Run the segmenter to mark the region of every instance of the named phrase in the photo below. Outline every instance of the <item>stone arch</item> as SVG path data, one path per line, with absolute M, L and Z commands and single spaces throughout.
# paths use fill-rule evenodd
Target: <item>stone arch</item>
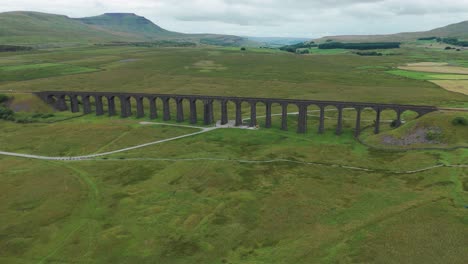
M 409 121 L 414 120 L 418 118 L 427 113 L 423 110 L 408 108 L 397 108 L 396 110 L 395 108 L 396 116 L 395 123 L 396 127 L 399 127 L 405 123 Z

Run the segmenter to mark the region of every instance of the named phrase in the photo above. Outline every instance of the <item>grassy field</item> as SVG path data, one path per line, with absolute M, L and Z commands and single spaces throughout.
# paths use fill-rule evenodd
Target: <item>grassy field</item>
M 0 67 L 0 78 L 4 81 L 19 81 L 44 78 L 65 75 L 69 75 L 83 73 L 87 73 L 97 71 L 97 69 L 90 68 L 77 66 L 73 65 L 53 63 L 42 63 L 40 64 L 18 65 L 10 66 L 6 66 Z
M 155 263 L 286 263 L 385 262 L 388 258 L 400 262 L 413 261 L 463 263 L 467 256 L 463 246 L 467 243 L 465 207 L 467 202 L 466 189 L 468 177 L 466 168 L 439 168 L 417 173 L 400 173 L 409 170 L 415 170 L 441 163 L 458 164 L 467 160 L 467 150 L 450 151 L 381 152 L 366 148 L 355 141 L 350 130 L 339 138 L 330 131 L 323 135 L 301 135 L 276 129 L 252 131 L 221 129 L 201 135 L 95 160 L 63 163 L 6 158 L 0 158 L 1 206 L 0 259 L 8 263 L 42 262 L 47 263 L 75 261 L 89 263 Z M 77 150 L 92 152 L 99 146 L 106 145 L 112 135 L 93 133 L 94 138 L 84 135 L 80 145 L 73 145 L 74 139 L 61 139 L 62 133 L 76 137 L 76 126 L 95 129 L 90 118 L 54 124 L 47 137 L 28 143 L 31 153 L 39 152 L 40 146 L 50 142 L 49 138 L 71 145 Z M 95 121 L 107 131 L 125 131 L 129 122 Z M 136 144 L 141 139 L 153 140 L 148 134 L 135 132 L 139 138 L 133 138 L 119 146 Z M 277 159 L 284 161 L 264 163 L 246 163 L 246 161 L 264 161 Z M 178 131 L 172 129 L 163 135 L 170 137 L 177 135 Z M 19 142 L 23 135 L 17 134 L 9 142 Z M 152 127 L 154 135 L 163 136 L 158 127 Z M 53 148 L 43 150 L 45 154 L 57 153 Z M 355 170 L 350 167 L 363 167 L 370 171 Z M 28 131 L 39 131 L 30 127 L 22 127 Z
M 43 63 L 63 64 L 94 69 L 101 69 L 101 71 L 63 76 L 53 71 L 45 78 L 31 80 L 15 81 L 0 80 L 0 90 L 28 91 L 53 90 L 111 91 L 227 95 L 262 97 L 299 98 L 330 100 L 365 101 L 438 105 L 451 106 L 467 101 L 466 97 L 443 90 L 434 84 L 423 80 L 414 80 L 391 75 L 380 69 L 362 69 L 366 66 L 381 67 L 395 67 L 408 63 L 422 61 L 408 57 L 412 50 L 402 50 L 402 55 L 375 57 L 370 58 L 349 54 L 344 54 L 317 56 L 300 56 L 284 52 L 267 53 L 209 48 L 180 48 L 94 47 L 35 52 L 24 54 L 0 54 L 0 63 L 4 61 L 10 67 Z M 460 60 L 468 59 L 468 54 L 430 53 L 434 60 Z
M 452 125 L 454 117 L 468 117 L 464 112 L 437 112 L 415 120 L 415 113 L 404 112 L 404 125 L 397 129 L 390 128 L 396 114 L 390 110 L 382 112 L 382 135 L 371 134 L 375 113 L 367 108 L 362 114 L 363 140 L 371 148 L 354 139 L 355 109 L 344 110 L 344 135 L 335 136 L 337 111 L 327 107 L 324 134 L 317 134 L 319 122 L 316 108 L 309 107 L 308 134 L 296 134 L 297 114 L 288 115 L 289 131 L 280 131 L 281 117 L 274 116 L 272 129 L 264 129 L 264 104 L 257 105 L 259 130 L 217 129 L 202 134 L 84 161 L 47 161 L 0 156 L 0 263 L 318 263 L 465 263 L 467 258 L 468 149 L 443 150 L 447 148 L 467 146 L 467 127 Z M 111 91 L 229 95 L 424 104 L 447 106 L 465 106 L 468 96 L 447 91 L 427 81 L 388 74 L 389 69 L 430 57 L 432 61 L 468 61 L 468 55 L 403 48 L 400 55 L 367 58 L 350 54 L 337 54 L 301 56 L 289 53 L 226 49 L 100 48 L 93 47 L 14 54 L 0 54 L 0 67 L 20 68 L 31 67 L 27 72 L 34 72 L 42 64 L 67 65 L 100 71 L 64 75 L 50 67 L 42 67 L 44 77 L 0 81 L 0 92 L 15 97 L 7 103 L 17 116 L 36 122 L 27 124 L 0 121 L 0 151 L 50 156 L 84 155 L 114 150 L 197 132 L 196 128 L 142 125 L 141 121 L 150 121 L 148 114 L 142 119 L 59 113 L 24 91 L 56 90 Z M 423 139 L 429 131 L 432 140 L 397 146 L 386 144 L 385 137 L 398 141 L 414 134 L 420 128 Z M 228 104 L 230 119 L 234 118 L 234 104 Z M 248 121 L 248 106 L 243 104 L 243 117 Z M 215 120 L 220 118 L 219 105 L 215 105 Z M 272 113 L 281 114 L 281 108 L 274 104 Z M 53 114 L 46 118 L 35 116 L 39 113 Z M 288 112 L 297 112 L 297 107 L 289 106 Z M 188 116 L 188 103 L 183 109 Z
M 463 146 L 468 147 L 468 130 L 467 126 L 456 125 L 452 123 L 455 118 L 460 117 L 464 118 L 468 120 L 468 113 L 446 112 L 436 112 L 425 116 L 420 119 L 412 121 L 402 127 L 377 135 L 372 135 L 366 138 L 367 142 L 368 143 L 375 146 L 380 146 L 388 148 L 400 149 L 405 148 L 422 148 L 426 147 L 441 148 L 447 148 L 459 146 Z M 393 139 L 385 144 L 385 138 L 389 137 L 393 138 L 401 143 L 396 145 Z M 391 142 L 395 144 L 390 144 Z
M 438 74 L 426 72 L 411 71 L 398 69 L 399 70 L 391 70 L 387 72 L 394 75 L 395 75 L 418 80 L 466 80 L 468 79 L 468 75 L 454 74 Z
M 466 80 L 433 80 L 430 82 L 432 82 L 440 86 L 449 91 L 450 91 L 463 94 L 468 95 L 468 81 Z

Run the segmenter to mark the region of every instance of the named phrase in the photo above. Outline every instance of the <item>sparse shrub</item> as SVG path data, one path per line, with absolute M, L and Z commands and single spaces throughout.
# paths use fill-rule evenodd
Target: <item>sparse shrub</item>
M 425 136 L 426 140 L 433 141 L 439 141 L 441 139 L 442 135 L 442 133 L 441 132 L 437 130 L 432 129 L 428 131 L 427 131 Z
M 468 119 L 464 117 L 457 117 L 452 120 L 452 124 L 456 126 L 468 126 Z
M 241 47 L 240 51 L 241 50 L 242 51 L 246 51 L 246 48 L 245 47 Z
M 17 123 L 23 124 L 32 123 L 35 121 L 33 120 L 29 117 L 22 117 L 20 118 L 16 118 L 13 120 Z M 13 121 L 12 119 L 11 121 Z
M 383 56 L 383 54 L 375 51 L 370 51 L 368 52 L 356 52 L 357 55 L 364 56 Z
M 6 102 L 10 99 L 7 95 L 1 94 L 0 95 L 0 103 L 5 103 Z
M 402 123 L 398 120 L 393 120 L 390 125 L 392 128 L 395 128 L 400 126 L 401 124 Z
M 48 114 L 43 114 L 42 117 L 44 119 L 50 118 L 56 116 L 54 114 L 50 113 Z
M 452 50 L 453 48 L 448 46 L 444 49 L 447 50 Z
M 14 112 L 10 109 L 5 107 L 1 107 L 0 105 L 0 119 L 11 121 L 15 120 L 14 119 Z

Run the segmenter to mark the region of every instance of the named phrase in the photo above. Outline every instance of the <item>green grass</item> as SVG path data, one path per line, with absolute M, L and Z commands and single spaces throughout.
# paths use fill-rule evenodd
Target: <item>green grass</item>
M 0 78 L 4 81 L 18 81 L 27 80 L 57 76 L 65 75 L 69 75 L 94 72 L 100 70 L 96 69 L 66 64 L 54 63 L 43 63 L 39 64 L 20 65 L 8 66 L 0 66 Z
M 405 148 L 422 148 L 426 147 L 441 148 L 447 148 L 459 146 L 463 146 L 468 147 L 468 127 L 461 125 L 455 125 L 451 122 L 457 117 L 461 117 L 468 118 L 468 114 L 461 112 L 451 112 L 445 113 L 437 112 L 426 115 L 419 119 L 410 122 L 404 126 L 378 135 L 371 135 L 366 138 L 366 142 L 376 146 L 398 149 Z M 398 139 L 404 138 L 414 133 L 419 129 L 426 129 L 437 132 L 434 139 L 438 143 L 420 143 L 410 144 L 403 146 L 397 146 L 387 145 L 382 142 L 383 137 L 392 137 Z M 427 137 L 427 133 L 421 136 L 423 137 Z
M 329 55 L 344 54 L 349 53 L 349 50 L 343 49 L 324 49 L 314 48 L 310 48 L 309 50 L 310 54 L 325 55 Z
M 387 171 L 411 170 L 436 164 L 441 161 L 457 162 L 468 154 L 464 152 L 377 152 L 359 145 L 348 128 L 342 137 L 336 137 L 329 126 L 325 135 L 297 135 L 293 131 L 283 132 L 278 129 L 252 131 L 227 129 L 114 155 L 106 159 L 68 163 L 57 163 L 0 157 L 0 191 L 0 223 L 0 259 L 5 262 L 65 262 L 74 261 L 104 263 L 115 262 L 162 263 L 330 263 L 346 260 L 357 262 L 379 262 L 391 258 L 401 262 L 422 260 L 426 263 L 436 263 L 448 259 L 453 263 L 462 263 L 465 258 L 466 233 L 463 206 L 468 201 L 462 185 L 467 180 L 465 170 L 445 168 L 407 175 L 393 174 Z M 45 137 L 25 143 L 31 149 L 52 141 L 72 145 L 70 139 L 61 139 L 62 133 L 70 134 L 78 128 L 93 129 L 106 128 L 107 133 L 83 134 L 88 149 L 108 140 L 113 131 L 125 131 L 133 120 L 123 121 L 86 117 L 52 126 Z M 236 159 L 251 160 L 287 159 L 322 163 L 326 165 L 307 165 L 283 162 L 260 164 L 238 163 Z M 164 136 L 159 127 L 147 127 L 153 131 L 136 134 L 120 146 L 135 144 L 135 140 L 151 140 L 153 135 Z M 173 159 L 206 158 L 227 159 L 223 161 L 198 160 L 186 161 L 128 160 L 134 158 L 168 158 Z M 369 167 L 378 171 L 365 172 L 335 167 L 326 164 Z M 20 134 L 43 134 L 36 128 L 23 126 Z M 453 196 L 457 199 L 455 206 L 450 202 Z M 47 153 L 53 152 L 54 147 L 48 147 Z M 8 133 L 0 133 L 3 139 Z
M 67 162 L 52 162 L 0 156 L 0 262 L 11 263 L 380 263 L 464 263 L 468 257 L 465 249 L 468 242 L 466 210 L 468 181 L 467 169 L 445 167 L 409 174 L 395 172 L 411 171 L 440 164 L 467 164 L 468 149 L 449 151 L 440 150 L 382 151 L 364 146 L 353 138 L 356 111 L 345 110 L 344 135 L 335 136 L 337 111 L 326 111 L 325 134 L 319 135 L 317 112 L 310 112 L 307 135 L 296 134 L 297 116 L 288 116 L 289 131 L 280 131 L 281 118 L 275 115 L 272 129 L 264 129 L 264 104 L 257 107 L 259 130 L 218 129 L 207 133 L 87 161 Z M 52 75 L 41 79 L 0 80 L 0 90 L 27 91 L 58 90 L 200 94 L 446 105 L 465 105 L 468 97 L 445 91 L 430 83 L 388 74 L 385 70 L 426 58 L 430 61 L 468 61 L 467 55 L 401 48 L 400 55 L 371 58 L 341 54 L 322 56 L 299 56 L 292 54 L 216 48 L 191 49 L 122 47 L 114 48 L 93 47 L 39 51 L 26 54 L 0 54 L 1 66 L 33 73 L 32 65 L 53 64 L 104 70 L 85 74 Z M 197 129 L 138 125 L 142 121 L 150 121 L 145 107 L 147 116 L 140 119 L 88 115 L 52 124 L 42 123 L 22 124 L 0 121 L 0 150 L 43 155 L 83 155 L 108 151 L 194 132 Z M 386 147 L 379 141 L 383 135 L 404 136 L 418 126 L 437 126 L 442 129 L 441 144 L 416 147 L 449 147 L 466 144 L 466 127 L 452 127 L 451 119 L 461 114 L 434 113 L 414 121 L 415 113 L 405 112 L 403 116 L 406 123 L 398 129 L 392 130 L 388 122 L 383 122 L 381 136 L 373 136 L 371 129 L 364 130 L 362 140 L 377 147 Z M 54 118 L 36 121 L 46 122 L 76 116 L 76 114 L 54 112 L 34 96 L 16 93 L 10 105 L 22 117 L 30 117 L 37 113 L 54 113 Z M 367 109 L 362 114 L 362 127 L 371 126 L 375 117 L 375 111 Z M 395 112 L 383 111 L 382 120 L 395 120 Z M 220 120 L 220 105 L 214 104 L 215 119 Z M 243 118 L 249 117 L 249 105 L 243 104 Z M 234 104 L 228 104 L 230 119 L 234 118 Z M 201 102 L 198 107 L 199 126 L 203 116 Z M 282 113 L 279 105 L 273 105 L 273 114 Z M 283 160 L 269 163 L 249 163 L 241 161 L 266 161 Z M 175 104 L 171 102 L 171 114 L 175 117 Z M 188 117 L 188 104 L 184 103 L 184 113 Z M 371 171 L 356 170 L 351 167 L 364 167 Z M 296 112 L 298 107 L 290 106 L 288 112 Z M 158 101 L 157 107 L 160 114 L 163 105 Z M 51 66 L 40 70 L 50 73 Z
M 12 122 L 1 121 L 1 126 L 0 130 L 4 135 L 0 140 L 3 151 L 27 153 L 28 154 L 33 153 L 37 155 L 56 156 L 74 156 L 88 154 L 99 153 L 151 142 L 163 139 L 191 133 L 199 131 L 197 129 L 166 127 L 168 126 L 138 126 L 136 122 L 109 119 L 105 117 L 99 120 L 85 119 L 78 121 L 71 120 L 53 124 L 34 123 L 30 124 L 16 124 Z M 52 142 L 47 140 L 51 134 L 56 134 L 55 138 Z
M 41 70 L 48 78 L 28 80 L 22 77 L 20 73 L 16 73 L 10 78 L 19 79 L 23 78 L 21 82 L 1 80 L 0 90 L 29 91 L 40 91 L 46 86 L 48 90 L 111 91 L 225 95 L 259 97 L 304 98 L 322 100 L 335 100 L 445 105 L 452 101 L 465 102 L 466 98 L 439 88 L 434 84 L 419 80 L 410 80 L 387 74 L 385 71 L 359 68 L 363 67 L 394 67 L 415 61 L 407 56 L 410 51 L 402 50 L 402 55 L 371 58 L 341 54 L 326 56 L 299 56 L 286 53 L 262 53 L 254 51 L 241 52 L 237 50 L 206 48 L 189 49 L 185 48 L 92 47 L 88 48 L 61 49 L 51 52 L 36 52 L 19 55 L 0 55 L 0 61 L 9 61 L 7 67 L 38 64 L 37 61 L 70 66 L 63 67 L 81 67 L 104 70 L 82 74 L 57 75 L 49 73 L 47 69 Z M 195 66 L 210 60 L 218 68 L 224 70 L 202 71 Z M 28 70 L 26 76 L 35 74 Z M 133 62 L 122 62 L 131 58 Z
M 468 75 L 456 74 L 438 74 L 422 72 L 413 71 L 401 70 L 391 70 L 386 72 L 389 73 L 393 75 L 404 77 L 417 80 L 464 80 L 468 79 Z

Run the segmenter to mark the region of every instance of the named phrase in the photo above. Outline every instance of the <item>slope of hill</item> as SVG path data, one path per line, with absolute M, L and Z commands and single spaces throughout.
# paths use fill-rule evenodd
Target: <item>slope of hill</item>
M 140 34 L 148 38 L 159 38 L 170 37 L 183 36 L 184 34 L 177 33 L 166 30 L 160 27 L 144 17 L 138 16 L 132 13 L 107 13 L 102 15 L 93 17 L 81 18 L 75 19 L 86 24 L 96 26 L 110 30 L 120 32 L 124 32 L 132 34 Z
M 453 24 L 443 27 L 427 31 L 419 32 L 408 32 L 395 34 L 381 35 L 353 35 L 333 36 L 329 36 L 321 38 L 316 40 L 318 42 L 323 42 L 329 40 L 344 42 L 388 42 L 397 41 L 401 42 L 412 41 L 425 37 L 453 37 L 463 39 L 468 39 L 468 21 L 464 21 L 464 22 Z
M 165 40 L 180 41 L 187 41 L 201 44 L 234 46 L 247 45 L 252 44 L 248 39 L 236 36 L 209 34 L 186 34 L 168 31 L 158 26 L 146 18 L 134 14 L 124 13 L 109 13 L 99 16 L 83 18 L 70 18 L 66 16 L 34 12 L 18 11 L 20 12 L 12 12 L 0 13 L 0 44 L 45 45 L 86 44 L 97 44 L 113 42 L 145 42 Z
M 0 44 L 44 44 L 67 43 L 91 43 L 122 40 L 130 40 L 136 36 L 130 35 L 123 35 L 97 28 L 91 27 L 78 21 L 76 21 L 65 16 L 32 12 L 8 12 L 6 13 L 0 13 Z

